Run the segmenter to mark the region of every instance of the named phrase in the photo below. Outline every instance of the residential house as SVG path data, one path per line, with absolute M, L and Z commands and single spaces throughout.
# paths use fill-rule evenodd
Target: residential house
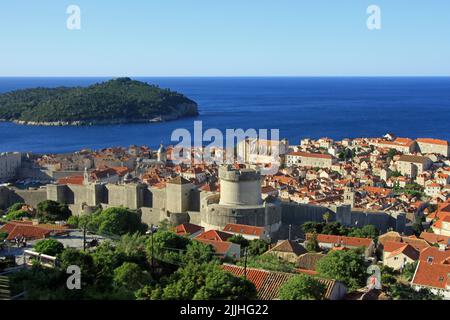
M 445 264 L 431 263 L 424 261 L 419 261 L 415 273 L 411 282 L 412 287 L 416 290 L 419 290 L 423 288 L 429 289 L 432 293 L 440 295 L 446 300 L 450 300 L 450 264 Z
M 280 240 L 275 246 L 268 250 L 265 254 L 271 254 L 276 256 L 280 259 L 292 263 L 296 263 L 299 256 L 303 254 L 307 253 L 307 250 L 301 245 L 294 241 L 290 240 Z
M 395 270 L 401 270 L 408 264 L 413 263 L 419 259 L 419 251 L 412 246 L 408 244 L 401 242 L 387 242 L 384 244 L 383 257 L 383 265 L 393 268 Z
M 271 271 L 262 269 L 250 268 L 244 269 L 244 267 L 228 264 L 223 264 L 222 268 L 236 276 L 241 277 L 245 276 L 247 279 L 255 285 L 257 292 L 257 300 L 278 300 L 280 289 L 287 281 L 297 274 Z M 344 298 L 347 292 L 346 286 L 342 283 L 338 281 L 329 279 L 318 278 L 318 280 L 326 286 L 325 300 L 340 300 Z
M 252 240 L 259 239 L 268 241 L 270 238 L 270 234 L 264 227 L 260 227 L 238 224 L 227 224 L 223 229 L 223 231 L 233 235 L 240 235 L 249 240 Z
M 317 234 L 317 240 L 319 245 L 322 249 L 345 248 L 349 249 L 364 248 L 364 253 L 366 257 L 372 257 L 375 249 L 374 240 L 367 238 L 351 237 L 341 236 L 322 234 Z M 307 241 L 311 236 L 311 234 L 307 234 Z

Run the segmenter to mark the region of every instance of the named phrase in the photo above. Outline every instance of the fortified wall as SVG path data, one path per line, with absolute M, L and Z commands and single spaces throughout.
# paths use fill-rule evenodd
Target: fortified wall
M 406 214 L 402 213 L 390 213 L 379 211 L 352 210 L 350 205 L 333 206 L 327 207 L 314 205 L 282 202 L 282 220 L 283 224 L 301 225 L 302 224 L 309 221 L 322 222 L 324 213 L 329 213 L 330 217 L 329 221 L 336 221 L 347 227 L 362 227 L 369 224 L 373 225 L 382 232 L 386 232 L 388 229 L 392 229 L 401 233 L 407 231 L 406 223 L 407 225 Z

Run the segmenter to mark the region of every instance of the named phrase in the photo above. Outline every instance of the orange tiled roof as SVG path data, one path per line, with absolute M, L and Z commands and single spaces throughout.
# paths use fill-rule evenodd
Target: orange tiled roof
M 226 231 L 234 233 L 249 235 L 254 236 L 260 236 L 264 234 L 264 227 L 259 227 L 247 225 L 239 224 L 230 224 L 232 223 L 228 224 L 224 227 L 223 231 Z
M 432 288 L 445 289 L 450 283 L 449 277 L 450 273 L 450 265 L 446 264 L 442 264 L 428 263 L 423 261 L 419 261 L 414 277 L 411 284 L 418 285 Z
M 435 247 L 430 247 L 423 249 L 420 253 L 420 257 L 418 258 L 422 261 L 428 262 L 429 258 L 431 257 L 433 263 L 442 264 L 448 259 L 450 258 L 450 250 L 446 250 L 442 251 Z
M 225 256 L 228 251 L 233 244 L 233 243 L 226 241 L 220 241 L 204 239 L 196 237 L 195 240 L 199 241 L 205 244 L 210 245 L 214 248 L 215 253 L 223 257 L 224 256 Z
M 257 291 L 258 300 L 275 300 L 279 298 L 279 292 L 282 285 L 295 275 L 295 274 L 280 272 L 270 271 L 262 269 L 251 268 L 247 268 L 246 276 L 248 280 L 254 284 Z M 223 264 L 221 268 L 239 277 L 244 277 L 244 267 L 228 264 Z M 328 287 L 324 298 L 329 299 L 334 288 L 336 282 L 333 280 L 319 278 L 318 280 Z
M 176 226 L 175 231 L 177 235 L 185 235 L 194 234 L 204 229 L 203 227 L 193 224 L 189 223 L 186 223 Z
M 0 231 L 4 231 L 8 233 L 7 240 L 12 240 L 16 237 L 23 237 L 30 240 L 41 239 L 46 237 L 54 233 L 58 233 L 66 231 L 67 227 L 47 224 L 41 224 L 33 225 L 33 221 L 11 221 L 1 227 Z
M 196 239 L 203 240 L 223 241 L 227 241 L 229 238 L 233 236 L 232 234 L 221 231 L 215 230 L 209 230 L 197 236 L 196 235 Z
M 443 244 L 449 244 L 450 242 L 450 236 L 440 235 L 432 233 L 426 232 L 422 232 L 419 237 L 425 240 L 430 243 Z
M 448 146 L 448 141 L 444 140 L 437 139 L 425 138 L 418 138 L 417 141 L 418 142 L 430 144 L 434 144 L 439 145 Z
M 368 247 L 373 241 L 372 239 L 355 237 L 338 236 L 334 235 L 318 234 L 317 237 L 317 241 L 320 243 L 326 243 L 346 246 L 359 247 Z M 307 237 L 311 235 L 309 234 L 308 233 Z
M 78 185 L 82 185 L 84 182 L 84 177 L 82 176 L 71 176 L 69 177 L 61 178 L 57 180 L 57 184 L 63 184 L 61 185 L 67 184 Z

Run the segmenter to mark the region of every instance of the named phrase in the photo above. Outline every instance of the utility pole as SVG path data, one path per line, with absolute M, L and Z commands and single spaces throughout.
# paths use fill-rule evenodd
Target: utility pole
M 247 279 L 247 247 L 245 247 L 244 250 L 244 278 Z
M 83 229 L 83 251 L 86 251 L 86 231 L 87 223 L 85 223 Z
M 154 244 L 153 235 L 156 230 L 153 224 L 151 224 L 150 228 L 151 229 L 147 231 L 146 234 L 150 234 L 151 238 L 151 271 L 153 275 L 154 273 Z

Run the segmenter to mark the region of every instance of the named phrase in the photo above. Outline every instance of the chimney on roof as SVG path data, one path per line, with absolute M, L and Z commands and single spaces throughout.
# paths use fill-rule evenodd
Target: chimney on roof
M 439 247 L 439 251 L 444 252 L 446 251 L 447 245 L 444 243 L 439 243 L 438 245 Z

